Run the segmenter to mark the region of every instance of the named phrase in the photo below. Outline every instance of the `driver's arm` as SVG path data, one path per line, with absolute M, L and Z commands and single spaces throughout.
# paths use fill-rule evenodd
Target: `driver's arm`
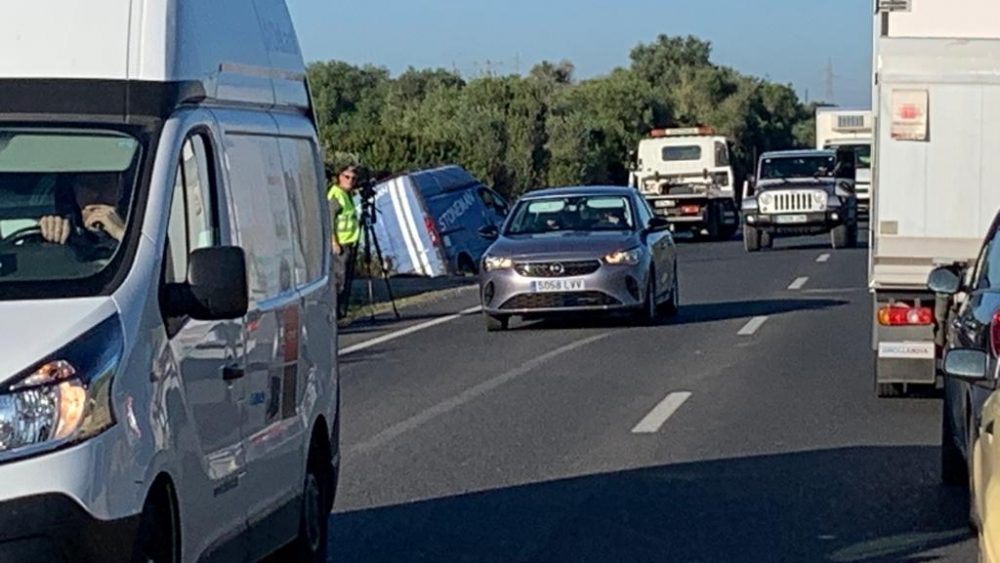
M 65 244 L 71 233 L 71 226 L 69 220 L 63 217 L 57 216 L 45 216 L 40 219 L 39 225 L 43 239 L 48 242 L 59 244 Z

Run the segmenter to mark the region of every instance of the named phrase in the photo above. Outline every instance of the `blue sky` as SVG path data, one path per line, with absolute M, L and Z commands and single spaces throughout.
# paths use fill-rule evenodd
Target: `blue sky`
M 747 73 L 794 85 L 800 96 L 813 100 L 826 98 L 825 68 L 832 60 L 834 72 L 834 103 L 847 106 L 867 106 L 870 102 L 871 0 L 370 0 L 366 2 L 319 0 L 288 0 L 307 61 L 337 59 L 357 64 L 371 63 L 389 68 L 395 75 L 409 66 L 454 68 L 471 77 L 491 66 L 496 73 L 527 72 L 536 61 L 570 59 L 576 66 L 578 79 L 599 75 L 628 64 L 628 53 L 637 43 L 652 41 L 658 34 L 693 35 L 712 41 L 714 61 Z

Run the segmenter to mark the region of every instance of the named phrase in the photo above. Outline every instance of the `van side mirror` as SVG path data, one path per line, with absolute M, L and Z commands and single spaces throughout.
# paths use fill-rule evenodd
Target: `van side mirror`
M 969 349 L 955 349 L 947 352 L 944 359 L 944 371 L 947 376 L 956 378 L 971 382 L 981 382 L 987 380 L 988 356 L 984 351 Z
M 500 234 L 499 229 L 496 225 L 488 225 L 481 227 L 478 231 L 479 236 L 484 239 L 489 240 L 497 240 Z
M 246 259 L 243 249 L 236 247 L 212 247 L 194 250 L 189 257 L 187 282 L 167 285 L 165 310 L 170 317 L 189 316 L 193 319 L 207 321 L 236 319 L 246 315 L 249 305 L 249 295 Z
M 950 267 L 940 267 L 933 270 L 929 276 L 927 285 L 929 289 L 935 293 L 943 295 L 956 295 L 961 289 L 962 281 L 959 273 Z

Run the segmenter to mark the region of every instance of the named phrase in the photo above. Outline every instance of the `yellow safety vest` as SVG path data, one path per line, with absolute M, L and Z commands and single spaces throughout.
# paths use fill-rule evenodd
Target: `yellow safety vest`
M 337 234 L 337 239 L 340 244 L 348 245 L 357 243 L 360 238 L 360 224 L 355 204 L 353 198 L 342 188 L 338 185 L 332 185 L 328 192 L 328 199 L 331 201 L 336 201 L 340 209 L 338 213 L 334 227 Z

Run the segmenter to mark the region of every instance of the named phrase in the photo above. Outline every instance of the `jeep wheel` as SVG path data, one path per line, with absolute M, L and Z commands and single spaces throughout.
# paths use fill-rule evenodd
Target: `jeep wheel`
M 744 245 L 747 252 L 758 252 L 761 247 L 761 233 L 756 228 L 748 226 L 744 226 L 743 231 Z
M 842 249 L 848 247 L 849 237 L 849 230 L 847 224 L 843 225 L 840 225 L 831 230 L 831 241 L 833 249 Z

